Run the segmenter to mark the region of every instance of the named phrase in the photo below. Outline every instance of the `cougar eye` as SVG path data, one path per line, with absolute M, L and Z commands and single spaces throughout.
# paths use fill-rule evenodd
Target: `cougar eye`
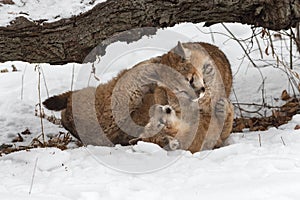
M 194 77 L 192 75 L 192 77 L 189 81 L 190 84 L 192 85 L 194 82 Z

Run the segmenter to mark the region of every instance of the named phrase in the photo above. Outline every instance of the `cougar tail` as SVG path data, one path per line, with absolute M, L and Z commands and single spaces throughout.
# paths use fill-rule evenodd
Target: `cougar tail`
M 72 95 L 72 91 L 71 91 L 58 95 L 53 96 L 47 99 L 43 102 L 43 104 L 46 108 L 50 110 L 59 111 L 65 109 L 67 106 L 68 100 L 71 96 Z

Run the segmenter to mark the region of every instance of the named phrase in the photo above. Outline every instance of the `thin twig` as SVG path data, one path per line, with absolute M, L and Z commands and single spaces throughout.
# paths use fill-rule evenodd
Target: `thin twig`
M 256 35 L 254 35 L 254 37 L 258 46 L 261 58 L 262 60 L 263 58 L 263 56 L 262 49 Z
M 209 35 L 211 35 L 212 43 L 215 43 L 215 40 L 211 27 L 209 27 L 209 30 L 211 34 Z
M 73 63 L 72 69 L 72 73 L 71 86 L 71 91 L 73 91 L 73 86 L 74 76 L 75 66 Z
M 269 109 L 276 108 L 282 108 L 279 106 L 272 106 L 267 104 L 263 104 L 251 103 L 246 103 L 236 102 L 231 103 L 234 105 L 237 104 L 238 106 L 242 105 L 251 106 L 257 106 L 264 107 Z
M 238 101 L 237 94 L 236 96 L 235 90 L 233 87 L 233 93 L 237 103 L 237 106 L 240 112 L 241 118 L 243 118 L 242 110 Z
M 87 87 L 91 86 L 90 85 L 90 81 L 92 76 L 92 71 L 89 76 L 88 81 Z
M 24 88 L 24 78 L 27 67 L 27 63 L 24 70 L 24 71 L 22 75 L 21 86 L 21 100 L 23 100 Z
M 262 145 L 261 140 L 261 136 L 262 135 L 258 134 L 259 142 L 260 148 Z
M 262 82 L 258 89 L 258 91 L 261 90 L 262 96 L 262 102 L 263 100 L 262 104 L 265 105 L 266 104 L 265 101 L 265 86 L 264 88 L 265 84 L 266 77 L 264 78 L 263 78 Z
M 275 53 L 273 42 L 272 37 L 268 28 L 267 31 L 269 38 L 271 48 L 272 52 L 272 56 L 274 57 Z
M 262 95 L 263 103 L 265 102 L 264 91 L 265 84 L 264 83 L 264 77 L 261 71 L 258 66 L 254 63 L 253 59 L 252 59 L 247 51 L 243 45 L 242 45 L 240 40 L 236 38 L 236 36 L 227 28 L 228 27 L 223 24 L 225 23 L 221 23 L 222 25 L 225 29 L 232 37 L 233 39 L 237 41 L 237 42 L 243 50 L 245 54 L 253 66 L 258 69 L 258 71 L 263 81 L 262 86 Z
M 294 76 L 295 76 L 293 72 L 292 72 L 290 68 L 289 68 L 283 64 L 286 74 L 292 90 L 295 97 L 296 97 L 296 94 L 295 87 L 298 88 L 297 85 L 298 87 L 298 83 L 295 79 Z M 299 92 L 299 89 L 298 90 Z
M 286 146 L 286 144 L 283 139 L 282 135 L 281 138 L 281 140 L 284 146 Z
M 100 80 L 96 75 L 96 70 L 95 63 L 93 63 L 91 67 L 92 67 L 92 68 L 88 81 L 88 88 L 90 85 L 90 81 L 92 76 L 93 74 L 93 76 L 96 81 L 100 81 Z M 99 58 L 100 60 L 100 57 Z
M 296 43 L 296 46 L 299 54 L 300 52 L 300 30 L 299 21 L 296 25 L 296 37 L 295 35 L 294 39 Z
M 248 58 L 252 65 L 257 68 L 257 66 L 253 61 L 251 57 L 249 55 L 245 48 L 241 43 L 239 39 L 237 39 L 235 35 L 226 27 L 228 26 L 226 26 L 222 23 L 221 23 L 222 25 L 229 34 L 231 35 L 234 40 L 238 42 L 238 43 L 245 53 L 245 54 Z
M 289 50 L 290 56 L 289 55 L 290 61 L 290 69 L 293 70 L 293 51 L 292 53 L 293 47 L 292 49 L 293 45 L 293 37 L 291 37 L 290 38 L 290 50 L 289 48 L 290 52 Z M 291 29 L 290 27 L 290 32 L 291 36 L 293 35 L 292 27 Z
M 46 81 L 44 73 L 42 67 L 40 67 L 41 72 L 43 77 L 45 87 L 47 95 L 48 99 L 49 97 L 49 92 Z
M 44 129 L 43 122 L 42 113 L 42 109 L 41 104 L 42 106 L 41 97 L 41 82 L 40 84 L 41 75 L 40 66 L 38 65 L 37 64 L 36 68 L 38 71 L 38 91 L 39 105 L 39 109 L 40 121 L 41 125 L 42 137 L 43 143 L 45 143 L 45 138 Z
M 261 111 L 263 107 L 259 107 L 258 109 L 253 111 L 247 110 L 241 107 L 239 107 L 240 110 L 247 113 L 255 113 L 261 116 L 264 116 L 260 113 L 258 112 Z M 235 104 L 234 106 L 236 107 Z
M 34 169 L 33 172 L 31 182 L 29 191 L 29 195 L 31 195 L 32 190 L 34 182 L 35 175 L 37 167 L 38 160 L 38 156 L 35 161 Z
M 199 31 L 204 34 L 212 34 L 210 33 L 217 34 L 223 36 L 225 36 L 229 38 L 228 40 L 232 39 L 235 40 L 235 38 L 233 38 L 226 34 L 222 32 L 212 31 L 214 32 L 208 31 L 210 32 L 206 32 L 202 30 L 200 30 L 202 29 L 197 26 L 194 27 Z M 240 39 L 240 41 L 246 41 L 254 36 L 250 36 L 248 39 L 248 37 L 244 39 Z M 256 34 L 254 35 L 258 35 L 260 34 Z

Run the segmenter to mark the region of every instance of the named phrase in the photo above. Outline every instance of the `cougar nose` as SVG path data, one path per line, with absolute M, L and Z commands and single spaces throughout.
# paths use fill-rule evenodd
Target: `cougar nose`
M 200 93 L 204 93 L 205 91 L 205 87 L 201 87 L 200 89 Z
M 199 96 L 197 97 L 204 96 L 205 91 L 205 87 L 201 87 L 200 89 L 196 91 L 196 95 Z
M 170 109 L 172 108 L 167 107 L 166 109 L 166 113 L 169 114 L 170 114 L 172 110 Z

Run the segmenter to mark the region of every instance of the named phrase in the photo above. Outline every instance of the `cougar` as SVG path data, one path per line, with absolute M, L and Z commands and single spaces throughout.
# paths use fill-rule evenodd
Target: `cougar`
M 168 135 L 180 142 L 180 148 L 187 149 L 193 152 L 220 146 L 229 135 L 231 131 L 233 118 L 233 107 L 228 99 L 232 85 L 232 78 L 230 65 L 225 55 L 215 46 L 205 43 L 180 43 L 164 55 L 144 61 L 127 70 L 122 71 L 110 81 L 95 88 L 91 87 L 75 91 L 71 91 L 51 97 L 43 102 L 44 106 L 50 110 L 61 111 L 62 125 L 73 135 L 85 144 L 113 146 L 114 144 L 129 145 L 131 141 L 142 137 L 147 127 L 151 125 L 151 117 L 148 112 L 152 106 L 158 104 L 162 106 L 168 105 L 174 112 L 176 117 L 171 118 L 175 123 L 170 123 L 159 135 Z M 192 141 L 185 142 L 188 128 L 193 128 L 182 117 L 182 109 L 179 102 L 180 98 L 185 100 L 185 106 L 197 104 L 196 112 L 200 114 L 194 119 L 199 122 L 196 133 Z M 176 87 L 170 89 L 165 82 L 171 82 L 177 81 Z M 184 128 L 171 124 L 182 123 Z

